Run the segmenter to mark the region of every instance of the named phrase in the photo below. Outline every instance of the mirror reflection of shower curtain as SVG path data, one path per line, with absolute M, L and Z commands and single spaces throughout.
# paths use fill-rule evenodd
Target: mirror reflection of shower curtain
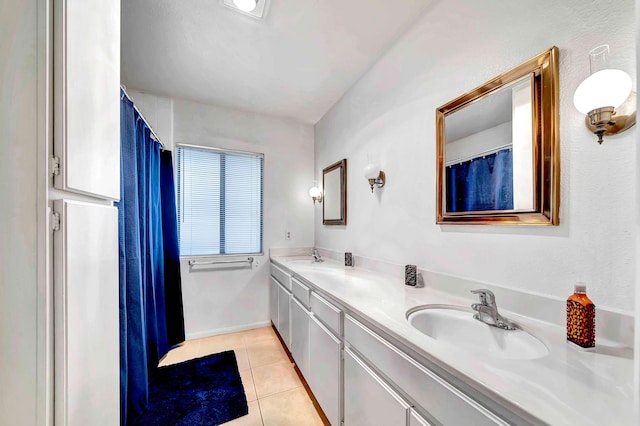
M 454 164 L 446 168 L 446 212 L 458 212 L 504 210 L 513 210 L 513 166 L 511 149 L 504 149 L 493 154 L 483 156 L 458 164 Z

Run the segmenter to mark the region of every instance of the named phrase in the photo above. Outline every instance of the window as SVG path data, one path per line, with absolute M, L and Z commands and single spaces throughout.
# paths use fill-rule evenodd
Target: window
M 180 250 L 181 256 L 199 256 L 237 254 L 253 254 L 262 253 L 263 226 L 263 154 L 230 152 L 216 149 L 199 148 L 188 146 L 178 146 L 176 150 L 177 158 L 177 192 Z

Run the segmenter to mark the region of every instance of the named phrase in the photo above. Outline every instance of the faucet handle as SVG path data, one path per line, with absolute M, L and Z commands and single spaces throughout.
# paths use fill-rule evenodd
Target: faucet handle
M 493 292 L 487 289 L 478 289 L 474 290 L 471 290 L 471 293 L 479 295 L 479 299 L 482 304 L 484 305 L 491 306 L 495 306 L 495 296 Z

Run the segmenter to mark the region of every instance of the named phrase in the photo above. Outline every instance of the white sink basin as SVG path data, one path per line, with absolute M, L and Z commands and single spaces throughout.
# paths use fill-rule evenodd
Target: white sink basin
M 540 358 L 548 354 L 548 349 L 538 338 L 519 328 L 515 330 L 505 330 L 485 324 L 473 318 L 473 311 L 467 308 L 445 305 L 428 305 L 408 311 L 407 317 L 410 324 L 419 331 L 438 341 L 476 352 L 481 352 L 497 358 L 525 360 Z

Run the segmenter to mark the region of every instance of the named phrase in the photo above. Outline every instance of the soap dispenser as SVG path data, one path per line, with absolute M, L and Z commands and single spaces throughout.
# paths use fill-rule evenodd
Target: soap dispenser
M 595 305 L 588 297 L 586 293 L 586 285 L 583 283 L 576 283 L 573 294 L 567 299 L 567 340 L 584 348 L 590 348 L 595 346 Z

